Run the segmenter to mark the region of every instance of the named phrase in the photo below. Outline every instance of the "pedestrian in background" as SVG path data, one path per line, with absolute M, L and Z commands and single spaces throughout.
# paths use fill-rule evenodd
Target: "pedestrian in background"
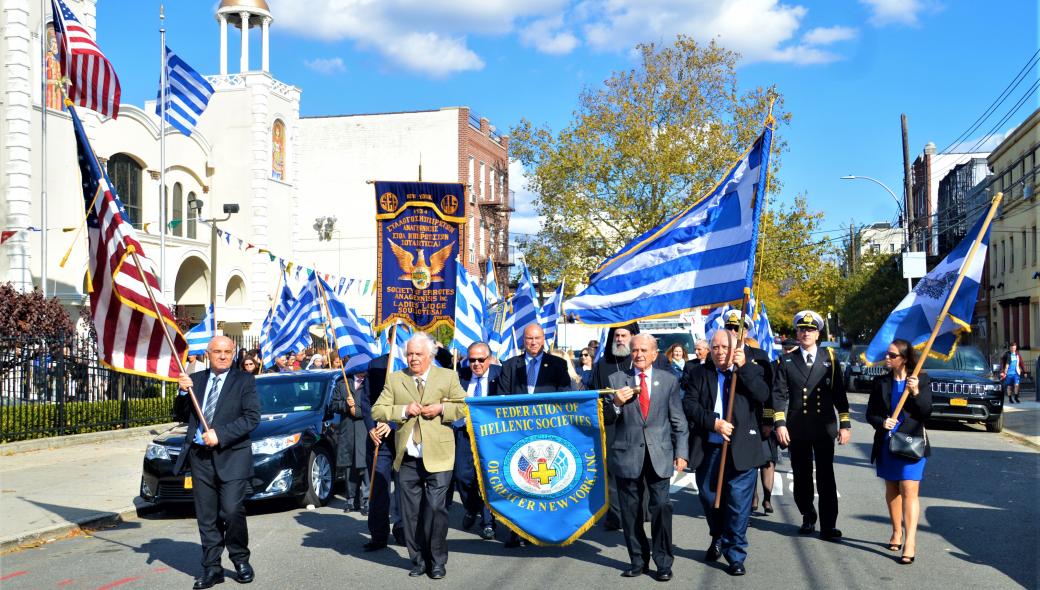
M 680 343 L 674 343 L 665 351 L 665 357 L 673 374 L 677 379 L 682 377 L 683 371 L 688 358 L 688 354 L 684 346 Z
M 1009 350 L 1002 355 L 1001 368 L 1001 378 L 1004 382 L 1006 389 L 1006 395 L 1009 403 L 1021 403 L 1019 395 L 1021 380 L 1023 369 L 1022 359 L 1017 349 L 1017 343 L 1013 341 L 1009 346 Z

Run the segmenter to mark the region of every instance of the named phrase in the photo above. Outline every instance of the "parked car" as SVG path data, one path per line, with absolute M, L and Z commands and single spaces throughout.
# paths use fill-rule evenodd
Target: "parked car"
M 247 501 L 281 497 L 296 497 L 301 506 L 327 504 L 330 498 L 335 475 L 336 441 L 335 428 L 340 418 L 329 410 L 335 384 L 343 379 L 339 370 L 323 370 L 258 375 L 256 383 L 262 414 L 260 424 L 251 434 L 254 469 L 254 476 L 247 487 Z M 145 451 L 140 492 L 141 498 L 154 503 L 176 503 L 193 501 L 190 479 L 171 472 L 181 449 L 188 425 L 182 424 L 154 438 Z
M 931 358 L 926 360 L 923 367 L 930 377 L 933 402 L 931 421 L 953 421 L 984 424 L 988 432 L 1002 432 L 1004 425 L 1003 407 L 1004 403 L 1004 393 L 1002 385 L 993 375 L 985 357 L 976 346 L 963 345 L 957 347 L 952 358 L 946 362 Z
M 845 372 L 846 387 L 848 391 L 853 392 L 865 393 L 870 391 L 872 382 L 875 377 L 887 372 L 883 362 L 876 363 L 872 366 L 867 366 L 862 359 L 860 355 L 867 350 L 867 345 L 853 345 L 849 352 L 849 357 Z

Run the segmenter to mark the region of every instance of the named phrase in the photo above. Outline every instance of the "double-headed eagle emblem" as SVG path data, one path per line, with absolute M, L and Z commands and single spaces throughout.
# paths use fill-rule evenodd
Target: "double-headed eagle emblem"
M 444 276 L 440 276 L 451 254 L 451 243 L 431 255 L 429 264 L 426 263 L 424 249 L 419 249 L 417 255 L 418 261 L 416 261 L 416 255 L 409 252 L 391 240 L 387 240 L 404 274 L 400 275 L 399 280 L 410 280 L 415 288 L 422 290 L 428 288 L 432 282 L 444 281 Z

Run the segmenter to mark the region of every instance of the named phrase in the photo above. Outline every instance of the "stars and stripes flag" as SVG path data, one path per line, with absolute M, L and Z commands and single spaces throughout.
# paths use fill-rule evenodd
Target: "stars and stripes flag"
M 454 316 L 455 324 L 454 336 L 449 348 L 458 352 L 466 356 L 469 346 L 477 342 L 487 342 L 487 336 L 484 326 L 485 311 L 484 288 L 473 276 L 469 274 L 464 265 L 460 263 L 457 267 L 455 310 Z
M 168 380 L 177 378 L 189 347 L 169 308 L 160 301 L 161 295 L 153 263 L 146 255 L 123 205 L 94 154 L 75 108 L 70 108 L 77 144 L 79 165 L 86 209 L 89 244 L 89 289 L 91 315 L 97 332 L 99 357 L 102 362 L 118 371 L 151 376 Z M 149 294 L 149 287 L 158 304 L 158 316 Z M 167 339 L 165 330 L 169 330 L 173 345 Z
M 205 315 L 200 323 L 189 330 L 185 334 L 189 348 L 188 355 L 200 355 L 205 353 L 209 342 L 216 334 L 215 315 L 213 311 L 213 304 L 207 306 Z
M 214 90 L 211 84 L 200 74 L 165 46 L 166 89 L 165 94 L 166 107 L 165 113 L 166 121 L 184 134 L 190 136 L 199 118 L 206 108 Z M 160 87 L 157 99 L 156 114 L 162 117 L 163 88 Z
M 769 123 L 748 152 L 739 159 L 712 191 L 662 224 L 642 234 L 604 262 L 590 277 L 588 287 L 565 303 L 565 309 L 584 324 L 616 326 L 635 321 L 688 310 L 695 307 L 742 299 L 744 289 L 751 287 L 760 219 L 767 182 L 772 130 Z
M 59 55 L 58 59 L 63 75 L 69 79 L 68 96 L 74 103 L 114 119 L 118 114 L 121 93 L 119 80 L 112 65 L 102 52 L 91 34 L 80 22 L 63 0 L 51 0 L 53 20 Z

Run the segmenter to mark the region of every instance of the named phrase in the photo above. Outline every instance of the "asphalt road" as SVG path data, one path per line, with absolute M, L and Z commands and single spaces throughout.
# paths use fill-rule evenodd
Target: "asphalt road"
M 959 426 L 930 430 L 933 449 L 922 488 L 922 514 L 915 565 L 902 567 L 883 546 L 890 534 L 881 485 L 868 461 L 871 431 L 863 421 L 864 395 L 855 395 L 853 444 L 839 450 L 836 460 L 841 512 L 838 525 L 846 535 L 840 544 L 795 534 L 800 520 L 790 492 L 789 463 L 779 467 L 784 492 L 774 496 L 775 514 L 753 517 L 746 577 L 736 580 L 726 575 L 722 563 L 707 565 L 701 562 L 709 538 L 694 490 L 687 486 L 674 487 L 675 586 L 739 585 L 749 588 L 972 588 L 1040 588 L 1037 492 L 1040 475 L 1040 456 L 1035 449 L 978 428 Z M 435 587 L 517 589 L 543 588 L 650 587 L 660 584 L 647 577 L 631 580 L 618 577 L 628 560 L 621 535 L 596 528 L 570 547 L 507 550 L 500 541 L 483 541 L 472 532 L 450 530 L 448 577 L 440 582 L 408 578 L 406 552 L 402 546 L 367 555 L 359 549 L 367 539 L 366 525 L 357 513 L 344 514 L 339 497 L 327 507 L 307 512 L 282 503 L 253 506 L 249 522 L 257 588 L 366 588 Z M 8 589 L 79 588 L 190 588 L 199 560 L 198 534 L 192 515 L 162 513 L 96 532 L 93 536 L 73 538 L 0 556 L 0 585 Z M 455 507 L 451 523 L 457 527 L 462 513 Z M 224 587 L 236 585 L 229 577 Z

